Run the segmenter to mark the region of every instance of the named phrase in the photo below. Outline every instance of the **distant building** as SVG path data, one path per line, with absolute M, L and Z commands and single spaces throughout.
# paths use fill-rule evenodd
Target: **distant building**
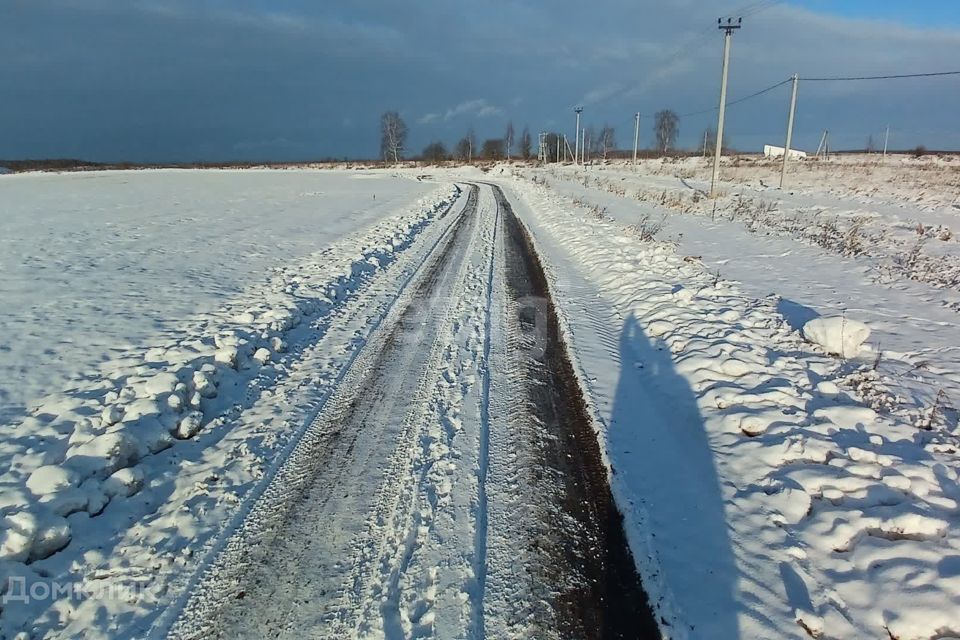
M 770 145 L 764 145 L 764 156 L 768 158 L 782 158 L 784 154 L 784 148 Z M 799 150 L 791 149 L 788 156 L 789 159 L 799 159 L 807 157 L 807 153 Z

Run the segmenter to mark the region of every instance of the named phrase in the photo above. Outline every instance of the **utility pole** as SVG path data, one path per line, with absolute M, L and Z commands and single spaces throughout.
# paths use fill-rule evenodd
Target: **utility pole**
M 741 28 L 742 18 L 738 18 L 735 24 L 732 18 L 727 18 L 725 25 L 722 20 L 718 18 L 718 28 L 725 32 L 724 43 L 724 48 L 718 121 L 716 146 L 710 196 L 716 198 L 716 185 L 719 175 L 719 168 L 722 150 L 724 121 L 725 113 L 729 58 L 732 34 L 734 30 Z
M 828 134 L 828 130 L 825 129 L 823 133 L 815 155 L 816 159 L 821 157 L 821 151 L 825 149 L 825 144 L 827 140 Z
M 798 74 L 794 74 L 792 80 L 792 89 L 787 128 L 786 138 L 782 166 L 780 184 L 781 191 L 784 185 L 786 171 L 792 140 L 798 85 Z
M 889 138 L 890 127 L 891 126 L 887 125 L 885 135 L 885 139 L 883 153 L 883 159 L 885 160 L 887 153 L 888 144 Z
M 561 140 L 559 134 L 557 134 L 556 156 L 556 160 L 558 164 L 560 162 Z
M 703 149 L 703 157 L 706 158 L 707 156 L 707 145 L 708 131 L 705 130 L 704 134 Z
M 579 163 L 580 146 L 580 119 L 583 108 L 580 106 L 576 106 L 574 110 L 576 115 L 576 129 L 575 144 L 574 163 L 575 165 Z
M 581 130 L 580 158 L 581 164 L 585 164 L 586 137 L 586 128 L 582 129 Z
M 635 137 L 633 155 L 633 164 L 636 165 L 637 163 L 639 136 L 640 115 L 641 116 L 640 112 L 636 113 Z

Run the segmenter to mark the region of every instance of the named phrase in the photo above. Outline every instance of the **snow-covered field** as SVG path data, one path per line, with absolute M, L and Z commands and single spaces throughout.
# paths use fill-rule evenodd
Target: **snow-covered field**
M 596 410 L 618 497 L 627 509 L 646 586 L 680 637 L 864 637 L 933 638 L 960 634 L 958 438 L 956 401 L 960 396 L 959 319 L 954 286 L 919 282 L 895 267 L 878 278 L 878 264 L 898 250 L 895 233 L 935 219 L 946 229 L 959 218 L 952 206 L 958 196 L 955 182 L 938 183 L 933 198 L 918 188 L 904 200 L 835 195 L 838 173 L 869 192 L 870 172 L 821 169 L 830 189 L 819 192 L 809 178 L 804 196 L 725 182 L 718 204 L 695 196 L 706 169 L 692 161 L 677 163 L 674 176 L 659 161 L 636 168 L 624 165 L 519 170 L 515 189 L 527 204 L 527 215 L 554 274 L 555 295 L 565 301 L 571 341 Z M 872 255 L 847 253 L 795 233 L 753 225 L 735 214 L 741 192 L 768 200 L 788 218 L 814 202 L 832 202 L 831 216 L 852 208 L 889 232 L 888 241 Z M 960 254 L 953 233 L 945 233 L 938 250 L 955 259 Z
M 582 387 L 634 559 L 664 636 L 674 638 L 942 638 L 960 635 L 960 443 L 956 407 L 960 399 L 960 185 L 954 160 L 846 158 L 836 162 L 793 165 L 788 192 L 776 191 L 777 165 L 743 160 L 726 167 L 719 200 L 705 199 L 709 168 L 699 159 L 576 167 L 363 171 L 155 171 L 0 176 L 0 297 L 6 305 L 0 319 L 0 637 L 137 637 L 202 629 L 209 612 L 228 611 L 211 629 L 282 629 L 291 637 L 322 626 L 353 636 L 480 637 L 537 629 L 530 600 L 550 598 L 521 577 L 542 548 L 520 544 L 551 505 L 551 468 L 525 476 L 516 469 L 539 464 L 512 429 L 525 405 L 504 361 L 515 340 L 498 322 L 505 298 L 504 229 L 499 202 L 486 184 L 464 230 L 465 183 L 498 183 L 540 253 L 573 367 Z M 248 547 L 267 527 L 288 537 L 251 555 Z M 326 438 L 334 458 L 310 458 L 306 444 Z M 317 479 L 305 504 L 287 507 L 298 485 Z M 389 381 L 375 393 L 350 395 L 368 379 Z M 353 418 L 341 424 L 326 406 L 328 399 Z M 281 506 L 312 517 L 286 522 Z M 258 570 L 256 590 L 239 582 Z
M 165 598 L 167 582 L 191 568 L 191 555 L 221 528 L 239 499 L 311 412 L 376 321 L 378 307 L 390 302 L 387 295 L 367 295 L 359 312 L 350 305 L 378 272 L 395 266 L 396 259 L 450 203 L 456 189 L 388 174 L 297 172 L 160 171 L 10 176 L 0 186 L 3 195 L 2 314 L 4 419 L 0 425 L 0 570 L 5 598 L 0 629 L 5 636 L 25 627 L 38 636 L 54 628 L 96 636 L 131 628 L 156 613 L 152 604 Z
M 0 294 L 4 307 L 0 323 L 0 421 L 15 419 L 49 392 L 74 384 L 100 363 L 175 335 L 185 319 L 218 308 L 265 279 L 270 269 L 322 249 L 344 235 L 379 219 L 431 190 L 428 185 L 383 174 L 287 171 L 198 171 L 166 170 L 10 175 L 0 185 Z

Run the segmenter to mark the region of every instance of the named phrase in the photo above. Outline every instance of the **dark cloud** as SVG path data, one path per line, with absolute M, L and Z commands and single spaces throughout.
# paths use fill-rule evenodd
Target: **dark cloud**
M 712 107 L 716 101 L 721 40 L 713 25 L 717 16 L 745 2 L 714 2 L 706 13 L 702 2 L 515 0 L 492 4 L 455 0 L 365 1 L 348 3 L 185 0 L 0 0 L 0 85 L 6 89 L 0 105 L 0 157 L 74 156 L 95 159 L 168 160 L 369 156 L 376 153 L 378 113 L 397 108 L 410 125 L 414 151 L 435 137 L 451 143 L 473 125 L 479 137 L 499 135 L 508 119 L 532 129 L 573 126 L 572 105 L 583 103 L 587 123 L 615 125 L 623 142 L 631 137 L 632 113 L 669 108 L 685 113 Z M 888 22 L 832 17 L 781 3 L 748 19 L 734 39 L 730 97 L 748 94 L 790 75 L 859 74 L 946 69 L 960 59 L 960 30 L 911 27 Z M 801 145 L 815 146 L 821 130 L 829 128 L 836 144 L 858 145 L 890 123 L 900 146 L 960 147 L 951 112 L 960 95 L 960 82 L 949 78 L 882 83 L 801 85 L 797 136 Z M 729 131 L 734 144 L 748 148 L 780 140 L 788 95 L 785 87 L 730 110 Z M 711 120 L 709 114 L 681 120 L 681 143 L 692 145 Z

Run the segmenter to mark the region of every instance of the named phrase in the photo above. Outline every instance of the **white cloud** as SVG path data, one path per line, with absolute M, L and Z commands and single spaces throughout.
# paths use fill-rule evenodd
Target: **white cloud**
M 490 104 L 484 99 L 473 99 L 461 103 L 453 107 L 449 108 L 443 113 L 430 112 L 424 115 L 417 120 L 418 124 L 430 124 L 441 120 L 447 122 L 457 117 L 470 115 L 482 118 L 500 115 L 504 113 L 503 109 L 494 105 Z

